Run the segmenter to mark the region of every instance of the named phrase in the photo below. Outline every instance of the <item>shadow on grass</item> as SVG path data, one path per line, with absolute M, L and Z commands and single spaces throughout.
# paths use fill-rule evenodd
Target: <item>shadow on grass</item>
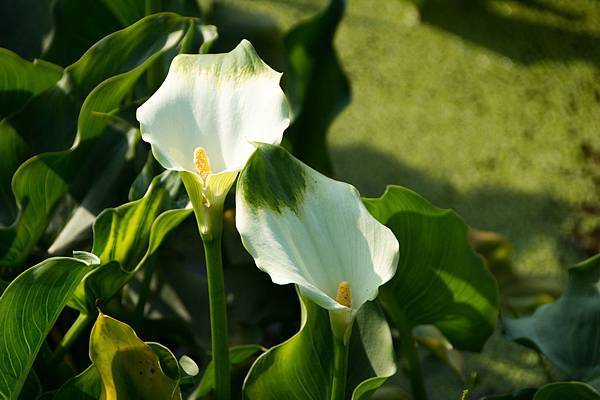
M 508 57 L 514 61 L 526 64 L 531 64 L 543 61 L 572 61 L 583 60 L 600 66 L 600 34 L 588 30 L 584 24 L 586 16 L 575 11 L 560 7 L 547 1 L 539 0 L 497 1 L 443 0 L 421 0 L 419 7 L 422 21 L 476 44 Z

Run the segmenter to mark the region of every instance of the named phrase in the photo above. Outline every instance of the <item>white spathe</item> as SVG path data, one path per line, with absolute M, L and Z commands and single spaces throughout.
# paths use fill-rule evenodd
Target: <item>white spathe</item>
M 287 100 L 279 85 L 281 74 L 272 69 L 260 59 L 250 42 L 242 40 L 238 46 L 229 53 L 219 54 L 178 55 L 173 59 L 167 77 L 161 86 L 137 111 L 137 118 L 140 123 L 143 140 L 151 144 L 154 156 L 165 169 L 183 171 L 199 176 L 194 161 L 194 150 L 202 146 L 209 161 L 211 170 L 206 180 L 197 179 L 202 186 L 211 186 L 211 180 L 223 187 L 215 195 L 224 196 L 239 172 L 255 149 L 253 142 L 281 143 L 283 133 L 291 120 Z
M 379 287 L 394 276 L 398 261 L 399 244 L 391 230 L 377 221 L 365 208 L 356 189 L 351 185 L 328 178 L 289 156 L 289 160 L 302 166 L 305 188 L 295 188 L 302 191 L 301 198 L 293 209 L 286 207 L 275 209 L 256 202 L 252 187 L 253 176 L 239 180 L 236 196 L 236 225 L 246 248 L 253 257 L 257 266 L 269 275 L 274 283 L 283 285 L 292 283 L 298 286 L 301 293 L 325 309 L 347 315 L 350 322 L 364 303 L 375 298 Z M 338 287 L 343 280 L 350 284 L 351 308 L 339 303 L 337 299 Z M 267 182 L 274 187 L 285 187 L 282 183 L 286 176 L 282 173 L 280 182 Z M 283 169 L 290 171 L 295 169 L 279 165 Z M 252 172 L 247 169 L 243 174 Z

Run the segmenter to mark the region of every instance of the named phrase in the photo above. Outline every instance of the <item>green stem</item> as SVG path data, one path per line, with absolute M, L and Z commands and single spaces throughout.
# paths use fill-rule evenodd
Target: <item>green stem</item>
M 331 400 L 344 400 L 345 398 L 347 375 L 349 345 L 344 343 L 343 339 L 334 337 L 333 339 L 334 343 L 334 367 L 331 394 Z
M 214 400 L 230 400 L 230 373 L 227 316 L 226 296 L 223 273 L 221 240 L 222 234 L 223 204 L 214 204 L 207 210 L 209 223 L 204 226 L 204 233 L 201 227 L 206 263 L 209 298 L 212 354 L 215 376 L 215 385 Z
M 414 400 L 427 400 L 427 394 L 425 384 L 415 341 L 412 335 L 412 326 L 402 313 L 403 312 L 394 312 L 392 318 L 400 335 L 400 345 L 402 354 L 406 362 L 406 369 L 411 385 Z
M 51 357 L 49 363 L 50 365 L 56 364 L 62 360 L 64 356 L 83 332 L 86 328 L 92 321 L 94 317 L 92 315 L 80 313 L 77 318 L 63 337 L 61 341 L 56 348 Z

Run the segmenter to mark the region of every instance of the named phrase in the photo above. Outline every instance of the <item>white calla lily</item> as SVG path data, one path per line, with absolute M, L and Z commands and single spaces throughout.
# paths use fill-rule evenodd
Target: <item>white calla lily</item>
M 222 200 L 254 150 L 253 142 L 280 143 L 283 133 L 290 121 L 289 107 L 284 94 L 279 85 L 281 74 L 272 69 L 260 59 L 250 42 L 244 40 L 230 53 L 216 54 L 178 55 L 173 60 L 166 78 L 161 86 L 137 111 L 137 118 L 140 123 L 143 140 L 151 144 L 154 156 L 165 169 L 181 171 L 189 192 L 197 192 L 202 197 L 195 199 L 205 205 Z M 192 184 L 198 187 L 190 190 Z
M 236 199 L 236 224 L 245 247 L 253 257 L 258 267 L 269 274 L 275 284 L 296 284 L 302 294 L 329 311 L 334 329 L 346 336 L 356 313 L 364 303 L 376 297 L 380 286 L 392 278 L 395 273 L 398 260 L 399 245 L 393 233 L 371 216 L 363 204 L 356 189 L 351 185 L 328 178 L 300 162 L 279 146 L 259 145 L 257 152 L 253 155 L 238 180 Z

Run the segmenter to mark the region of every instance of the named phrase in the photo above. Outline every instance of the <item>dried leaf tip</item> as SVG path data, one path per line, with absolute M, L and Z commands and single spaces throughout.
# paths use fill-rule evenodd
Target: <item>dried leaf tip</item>
M 210 165 L 207 154 L 203 147 L 197 147 L 194 151 L 194 164 L 199 175 L 200 175 L 204 181 L 212 171 Z
M 337 298 L 336 299 L 338 303 L 346 307 L 351 308 L 351 295 L 349 282 L 345 281 L 342 281 L 338 286 L 337 294 Z

